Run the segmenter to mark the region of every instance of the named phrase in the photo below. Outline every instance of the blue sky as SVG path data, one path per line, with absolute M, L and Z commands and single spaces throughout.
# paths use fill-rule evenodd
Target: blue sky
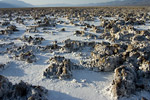
M 113 1 L 115 0 L 19 0 L 22 1 L 35 5 L 49 4 L 56 4 L 60 3 L 71 4 L 78 4 L 91 3 L 99 3 L 104 2 Z

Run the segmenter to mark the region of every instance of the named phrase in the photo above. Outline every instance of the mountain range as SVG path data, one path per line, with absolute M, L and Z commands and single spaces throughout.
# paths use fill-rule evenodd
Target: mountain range
M 85 7 L 100 6 L 150 6 L 150 0 L 117 0 L 109 2 L 103 3 L 97 3 L 81 4 L 54 4 L 38 5 L 34 6 L 28 3 L 22 1 L 16 0 L 4 0 L 0 1 L 0 8 L 13 8 L 28 7 Z
M 3 2 L 0 1 L 0 8 L 14 8 L 16 6 L 14 5 L 13 5 Z
M 150 0 L 117 0 L 115 1 L 104 3 L 93 4 L 93 5 L 98 6 L 150 6 Z
M 34 6 L 30 4 L 22 1 L 16 0 L 4 0 L 0 1 L 0 8 L 14 8 L 27 7 L 32 7 Z

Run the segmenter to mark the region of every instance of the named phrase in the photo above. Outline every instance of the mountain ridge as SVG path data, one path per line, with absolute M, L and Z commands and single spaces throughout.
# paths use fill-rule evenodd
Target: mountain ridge
M 34 6 L 30 4 L 23 1 L 15 0 L 4 0 L 0 1 L 0 8 L 15 8 L 28 7 L 32 7 Z
M 6 3 L 5 3 L 1 1 L 0 2 L 0 8 L 14 8 L 16 6 Z
M 150 0 L 117 0 L 109 2 L 103 3 L 97 3 L 81 4 L 60 4 L 62 3 L 58 4 L 50 4 L 40 5 L 36 5 L 34 6 L 30 4 L 23 1 L 17 0 L 4 0 L 0 1 L 0 8 L 15 8 L 30 7 L 88 7 L 103 6 L 150 6 Z
M 70 7 L 70 6 L 77 7 L 84 7 L 88 6 L 86 7 L 95 6 L 150 6 L 150 0 L 117 0 L 113 1 L 104 3 L 96 3 L 82 4 L 77 4 L 79 5 L 75 4 L 77 5 L 73 4 L 75 5 L 71 4 L 52 4 L 40 5 L 37 7 L 65 7 L 63 6 Z

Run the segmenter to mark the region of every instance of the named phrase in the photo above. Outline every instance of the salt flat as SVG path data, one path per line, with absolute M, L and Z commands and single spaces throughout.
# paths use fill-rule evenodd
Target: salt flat
M 87 18 L 83 15 L 69 18 L 70 14 L 63 15 L 62 13 L 57 13 L 53 16 L 50 14 L 40 16 L 39 18 L 28 14 L 27 15 L 23 15 L 12 13 L 11 20 L 6 13 L 0 19 L 0 23 L 7 22 L 11 22 L 7 25 L 0 25 L 0 30 L 7 30 L 9 25 L 15 26 L 18 31 L 14 31 L 11 35 L 6 33 L 0 35 L 0 64 L 4 64 L 7 66 L 1 69 L 0 75 L 2 75 L 8 78 L 10 82 L 14 84 L 18 83 L 22 80 L 30 84 L 38 86 L 43 86 L 48 90 L 47 99 L 50 100 L 113 100 L 117 98 L 112 97 L 111 88 L 115 80 L 114 74 L 116 74 L 115 69 L 122 65 L 126 65 L 131 63 L 131 62 L 140 62 L 140 60 L 137 60 L 137 55 L 131 52 L 130 57 L 126 57 L 126 61 L 123 63 L 116 58 L 119 57 L 124 58 L 116 53 L 121 52 L 125 52 L 124 49 L 130 44 L 136 43 L 137 41 L 139 46 L 140 42 L 138 41 L 149 43 L 149 38 L 147 34 L 146 40 L 142 40 L 133 36 L 136 36 L 136 32 L 150 29 L 150 25 L 148 20 L 146 20 L 146 24 L 136 24 L 141 22 L 135 22 L 134 25 L 128 21 L 125 23 L 130 25 L 124 25 L 120 21 L 124 20 L 123 18 L 114 16 L 107 17 L 103 16 L 97 16 L 91 12 L 90 12 L 92 16 Z M 70 61 L 70 62 L 67 66 L 71 65 L 71 78 L 66 79 L 69 69 L 65 70 L 67 71 L 64 76 L 60 76 L 54 75 L 59 72 L 55 72 L 51 75 L 47 70 L 53 71 L 52 67 L 56 64 L 54 57 L 60 57 L 58 56 L 64 57 Z M 140 89 L 136 91 L 128 97 L 127 93 L 123 94 L 123 97 L 119 98 L 119 100 L 131 100 L 140 99 L 142 96 L 150 100 L 149 91 Z M 120 24 L 113 27 L 105 24 L 110 23 L 114 21 Z M 56 77 L 58 78 L 49 78 L 43 74 L 46 72 L 52 76 Z M 108 57 L 111 56 L 107 60 L 97 61 L 97 56 L 99 60 L 103 57 Z M 115 43 L 120 48 L 111 52 L 116 47 Z M 136 73 L 138 78 L 138 74 L 139 69 L 137 68 L 135 73 Z M 49 22 L 49 24 L 44 24 L 45 20 Z M 133 66 L 138 66 L 134 63 L 132 63 Z M 146 51 L 148 46 L 144 46 Z M 104 55 L 100 53 L 108 53 Z M 106 66 L 102 65 L 106 62 Z M 143 64 L 139 64 L 140 68 Z M 120 26 L 120 29 L 115 28 Z M 94 63 L 97 62 L 95 65 L 91 65 Z M 108 28 L 112 27 L 112 30 Z M 70 46 L 69 43 L 73 43 Z M 51 62 L 50 58 L 53 58 Z M 96 56 L 93 57 L 94 53 Z M 100 54 L 95 54 L 98 52 Z M 108 45 L 109 51 L 107 48 Z M 116 33 L 112 32 L 116 31 Z M 98 48 L 95 46 L 99 46 Z M 129 59 L 133 57 L 133 59 Z M 63 65 L 65 65 L 62 61 Z M 128 81 L 128 77 L 126 80 Z M 138 52 L 142 51 L 143 49 Z M 104 25 L 104 27 L 101 26 Z M 100 63 L 103 62 L 103 64 Z M 65 77 L 65 79 L 62 78 Z

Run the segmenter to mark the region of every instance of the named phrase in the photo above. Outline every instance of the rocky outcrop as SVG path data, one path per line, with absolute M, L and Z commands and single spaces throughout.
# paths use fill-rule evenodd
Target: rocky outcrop
M 87 46 L 92 47 L 97 43 L 93 42 L 88 42 L 78 41 L 68 39 L 64 41 L 62 41 L 66 44 L 61 48 L 65 51 L 70 52 L 75 52 L 76 51 L 84 49 L 83 48 Z
M 103 43 L 95 45 L 94 51 L 92 52 L 91 53 L 91 62 L 90 62 L 92 67 L 95 68 L 95 67 L 98 68 L 98 71 L 109 71 L 109 72 L 114 70 L 116 68 L 124 63 L 123 55 L 122 54 L 125 50 L 128 47 L 125 45 L 115 44 L 111 45 L 110 43 L 104 42 Z
M 123 65 L 115 69 L 114 80 L 113 80 L 111 92 L 112 92 L 113 96 L 120 98 L 126 96 L 126 97 L 131 95 L 132 94 L 136 91 L 136 85 L 137 75 L 133 66 L 128 65 L 126 66 L 127 65 Z
M 27 27 L 26 28 L 26 32 L 31 33 L 36 33 L 40 31 L 36 28 L 39 26 L 29 26 Z
M 36 58 L 34 54 L 30 51 L 24 53 L 20 53 L 20 54 L 15 56 L 15 59 L 23 61 L 26 61 L 28 63 L 32 63 L 36 61 Z
M 60 56 L 56 56 L 52 58 L 50 58 L 49 62 L 50 60 L 50 64 L 48 68 L 44 71 L 43 75 L 47 78 L 51 78 L 64 79 L 68 79 L 72 77 L 72 70 L 74 65 L 73 64 L 69 59 L 65 59 L 65 58 Z
M 43 43 L 41 42 L 45 40 L 43 37 L 33 37 L 24 35 L 21 39 L 23 42 L 28 42 L 29 44 L 36 45 Z
M 10 48 L 7 48 L 7 52 L 12 55 L 14 59 L 29 62 L 27 63 L 32 63 L 36 61 L 36 57 L 34 53 L 33 52 L 33 51 L 36 52 L 40 50 L 38 49 L 33 46 L 24 45 L 22 46 L 17 46 L 15 45 Z
M 7 78 L 1 75 L 0 76 L 0 99 L 3 100 L 36 100 L 34 99 L 41 100 L 48 100 L 47 95 L 48 89 L 47 91 L 44 87 L 38 86 L 34 86 L 29 84 L 22 81 L 19 83 L 14 85 L 10 82 L 9 81 Z

